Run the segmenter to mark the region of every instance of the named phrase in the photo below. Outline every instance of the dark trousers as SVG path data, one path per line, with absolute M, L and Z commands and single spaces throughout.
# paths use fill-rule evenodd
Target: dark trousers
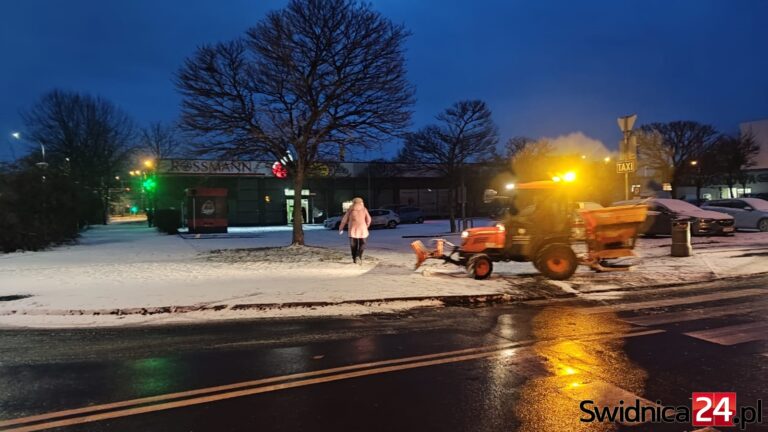
M 363 254 L 366 242 L 366 239 L 362 238 L 355 238 L 349 237 L 350 243 L 351 252 L 353 259 L 361 258 Z

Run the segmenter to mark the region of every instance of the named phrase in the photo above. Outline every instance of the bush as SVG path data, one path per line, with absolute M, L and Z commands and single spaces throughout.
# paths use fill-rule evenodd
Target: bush
M 67 242 L 77 237 L 80 229 L 79 216 L 82 209 L 78 199 L 78 186 L 72 182 L 68 176 L 52 171 L 42 171 L 37 167 L 13 168 L 9 167 L 0 172 L 0 252 L 12 252 L 18 250 L 37 250 L 45 248 L 52 244 Z
M 181 214 L 179 209 L 164 209 L 156 210 L 154 216 L 154 224 L 157 228 L 158 231 L 170 234 L 176 234 L 181 225 Z

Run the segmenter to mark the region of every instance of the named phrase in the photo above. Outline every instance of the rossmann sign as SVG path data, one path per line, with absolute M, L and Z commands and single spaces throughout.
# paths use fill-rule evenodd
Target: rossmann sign
M 228 161 L 206 160 L 165 159 L 158 162 L 158 172 L 162 174 L 171 175 L 195 175 L 218 176 L 273 176 L 271 164 L 259 161 Z

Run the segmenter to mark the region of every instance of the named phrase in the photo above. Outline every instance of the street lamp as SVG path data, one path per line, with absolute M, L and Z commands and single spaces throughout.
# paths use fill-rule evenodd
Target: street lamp
M 11 139 L 8 142 L 12 157 L 15 161 L 16 157 L 15 148 Z M 10 136 L 15 140 L 20 141 L 21 139 L 21 134 L 15 131 L 10 134 Z
M 689 162 L 691 166 L 696 168 L 696 176 L 695 180 L 696 184 L 696 200 L 700 200 L 702 182 L 701 175 L 701 168 L 698 164 L 698 160 L 693 160 Z

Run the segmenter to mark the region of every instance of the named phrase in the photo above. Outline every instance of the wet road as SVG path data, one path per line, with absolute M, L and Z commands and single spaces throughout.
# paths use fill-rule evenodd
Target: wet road
M 166 327 L 113 329 L 0 331 L 0 430 L 100 431 L 105 430 L 169 431 L 426 430 L 455 431 L 695 430 L 690 424 L 621 424 L 617 422 L 579 422 L 587 414 L 580 409 L 581 400 L 593 400 L 595 406 L 618 406 L 622 404 L 689 406 L 693 391 L 736 391 L 739 405 L 755 405 L 758 399 L 768 399 L 768 276 L 724 283 L 672 288 L 585 293 L 579 296 L 481 308 L 451 308 L 413 311 L 407 314 L 355 318 L 252 321 Z M 768 430 L 768 414 L 763 403 L 764 424 L 748 426 L 747 430 Z

